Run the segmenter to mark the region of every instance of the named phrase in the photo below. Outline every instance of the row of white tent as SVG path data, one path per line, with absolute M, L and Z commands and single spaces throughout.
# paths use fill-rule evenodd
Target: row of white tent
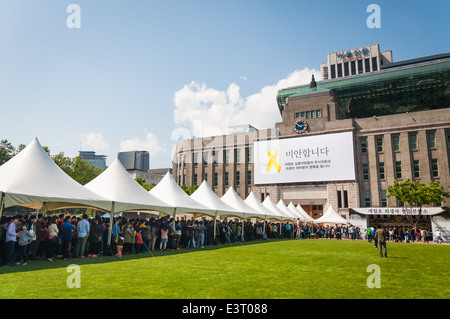
M 178 214 L 192 214 L 196 217 L 205 215 L 218 218 L 235 217 L 246 219 L 253 218 L 261 220 L 273 220 L 291 222 L 299 220 L 304 223 L 324 223 L 347 224 L 346 220 L 336 213 L 331 205 L 325 214 L 320 218 L 315 220 L 306 213 L 300 205 L 296 206 L 291 202 L 287 207 L 281 199 L 277 205 L 268 197 L 261 203 L 252 192 L 244 201 L 231 186 L 221 198 L 216 195 L 205 181 L 200 186 L 190 197 L 185 191 L 179 187 L 169 171 L 155 187 L 148 192 L 131 177 L 118 159 L 96 178 L 84 186 L 75 181 L 58 166 L 53 161 L 36 138 L 26 148 L 0 167 L 0 213 L 5 208 L 17 205 L 43 211 L 50 211 L 71 208 L 92 208 L 113 214 L 135 211 L 157 213 L 174 216 Z

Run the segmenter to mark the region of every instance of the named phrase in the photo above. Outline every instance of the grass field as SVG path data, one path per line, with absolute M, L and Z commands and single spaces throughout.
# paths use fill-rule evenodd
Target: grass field
M 37 261 L 25 266 L 0 267 L 0 298 L 26 299 L 33 298 L 75 298 L 126 299 L 130 298 L 167 299 L 358 299 L 379 299 L 446 299 L 450 297 L 450 245 L 388 243 L 388 258 L 381 258 L 371 244 L 363 241 L 309 240 L 284 240 L 213 246 L 206 246 L 205 250 L 157 252 L 125 256 L 120 262 L 114 257 L 57 260 L 52 263 L 45 261 Z M 80 265 L 80 288 L 68 288 L 67 278 L 73 274 L 66 269 L 69 264 Z M 380 267 L 380 288 L 368 288 L 367 281 L 372 272 L 368 272 L 368 266 L 374 264 Z

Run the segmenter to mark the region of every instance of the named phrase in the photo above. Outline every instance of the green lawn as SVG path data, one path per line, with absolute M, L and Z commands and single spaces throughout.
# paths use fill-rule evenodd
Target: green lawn
M 381 258 L 371 244 L 361 241 L 311 240 L 285 240 L 214 246 L 208 246 L 202 250 L 167 252 L 155 252 L 153 257 L 149 254 L 123 256 L 121 262 L 112 257 L 60 260 L 54 262 L 40 261 L 24 266 L 0 267 L 0 298 L 77 298 L 124 299 L 128 298 L 173 299 L 301 299 L 305 298 L 334 299 L 363 299 L 368 298 L 411 299 L 448 299 L 450 295 L 450 245 L 388 243 L 388 258 Z M 67 278 L 72 274 L 66 271 L 69 264 L 79 264 L 81 288 L 67 288 Z M 367 272 L 367 267 L 373 264 L 380 266 L 381 288 L 368 288 L 367 279 L 372 273 Z

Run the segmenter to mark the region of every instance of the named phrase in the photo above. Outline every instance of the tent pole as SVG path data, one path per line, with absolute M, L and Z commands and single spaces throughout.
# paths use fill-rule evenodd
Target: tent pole
M 107 245 L 110 246 L 111 244 L 112 231 L 112 227 L 114 222 L 114 216 L 115 202 L 112 202 L 110 214 L 110 220 L 108 234 L 108 238 Z
M 1 192 L 0 205 L 0 219 L 3 215 L 3 209 L 5 205 L 5 193 Z
M 47 203 L 43 202 L 41 210 L 42 214 L 42 215 L 46 217 L 45 204 Z
M 214 227 L 213 234 L 213 244 L 212 242 L 213 246 L 215 244 L 216 234 L 216 223 L 217 213 L 217 209 L 215 212 L 213 226 Z

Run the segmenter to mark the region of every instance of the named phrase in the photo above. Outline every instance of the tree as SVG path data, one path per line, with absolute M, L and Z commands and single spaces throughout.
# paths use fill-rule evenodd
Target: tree
M 68 175 L 82 185 L 85 185 L 102 173 L 104 170 L 94 166 L 90 161 L 84 160 L 79 156 L 72 158 L 65 156 L 63 152 L 62 152 L 52 157 L 53 161 Z
M 199 185 L 195 185 L 190 187 L 185 186 L 187 185 L 182 185 L 180 186 L 189 196 L 192 195 L 199 187 Z
M 12 158 L 15 154 L 15 149 L 13 145 L 7 140 L 6 139 L 0 141 L 0 165 L 2 165 Z
M 408 221 L 412 227 L 417 228 L 417 225 L 422 216 L 422 206 L 436 204 L 440 205 L 450 196 L 450 192 L 445 192 L 443 187 L 436 181 L 431 181 L 427 184 L 420 183 L 419 181 L 414 181 L 408 180 L 401 182 L 394 180 L 394 185 L 392 185 L 387 188 L 388 192 L 388 197 L 394 196 L 398 201 L 404 203 L 404 212 Z M 413 214 L 413 208 L 415 207 L 419 209 L 417 214 Z
M 140 185 L 146 190 L 149 191 L 155 186 L 157 185 L 155 183 L 151 183 L 150 185 L 145 183 L 145 179 L 141 178 L 135 178 L 135 181 Z

